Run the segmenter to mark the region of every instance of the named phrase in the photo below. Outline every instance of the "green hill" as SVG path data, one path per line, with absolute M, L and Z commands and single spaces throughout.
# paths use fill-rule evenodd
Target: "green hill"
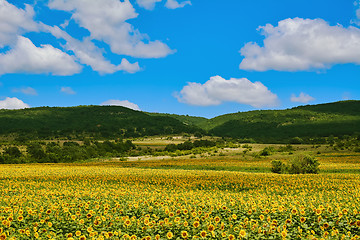
M 333 103 L 302 106 L 285 110 L 270 110 L 243 112 L 219 116 L 202 123 L 198 125 L 209 131 L 209 133 L 219 136 L 224 136 L 240 138 L 252 138 L 258 141 L 265 142 L 283 142 L 295 137 L 307 138 L 326 137 L 332 135 L 336 136 L 360 134 L 360 101 L 342 101 Z
M 149 136 L 161 134 L 179 134 L 184 132 L 191 133 L 202 130 L 192 125 L 187 125 L 173 118 L 166 116 L 151 116 L 145 113 L 118 106 L 79 106 L 77 107 L 47 107 L 31 108 L 19 110 L 0 110 L 0 136 L 6 136 L 13 135 L 17 137 L 28 139 L 41 138 L 41 139 L 54 138 L 72 138 L 76 139 L 84 137 L 95 137 L 99 138 L 120 137 L 130 137 Z
M 207 128 L 202 125 L 204 125 L 203 123 L 207 121 L 208 121 L 208 119 L 203 117 L 199 117 L 186 115 L 182 115 L 163 113 L 146 113 L 152 116 L 163 116 L 170 117 L 174 118 L 187 125 L 192 125 L 200 127 L 203 129 Z
M 198 132 L 203 133 L 207 132 L 212 135 L 223 137 L 246 138 L 252 138 L 259 142 L 288 142 L 296 136 L 305 139 L 322 137 L 360 134 L 360 101 L 342 101 L 333 103 L 314 105 L 300 106 L 295 108 L 283 110 L 264 110 L 244 112 L 223 115 L 210 119 L 185 115 L 141 112 L 118 106 L 90 106 L 66 107 L 43 107 L 18 110 L 0 110 L 0 136 L 13 136 L 18 138 L 33 139 L 39 138 L 41 139 L 58 138 L 79 139 L 85 137 L 104 138 L 133 137 L 187 133 L 192 134 Z

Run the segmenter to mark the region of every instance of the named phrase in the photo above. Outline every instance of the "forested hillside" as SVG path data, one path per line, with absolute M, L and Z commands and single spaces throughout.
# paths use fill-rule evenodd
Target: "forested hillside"
M 157 113 L 147 113 L 116 106 L 95 106 L 63 107 L 43 107 L 18 110 L 0 110 L 0 136 L 10 136 L 20 139 L 57 139 L 61 138 L 72 139 L 80 139 L 86 137 L 102 138 L 104 139 L 124 137 L 135 137 L 159 135 L 180 134 L 184 133 L 191 134 L 200 133 L 223 137 L 243 138 L 252 139 L 258 142 L 290 142 L 296 137 L 304 139 L 328 137 L 330 136 L 359 135 L 360 131 L 360 101 L 343 101 L 333 103 L 303 106 L 285 110 L 264 110 L 244 112 L 223 115 L 210 119 L 181 115 Z
M 63 138 L 74 139 L 85 137 L 107 138 L 122 137 L 131 137 L 148 136 L 164 134 L 194 133 L 202 130 L 197 127 L 187 125 L 173 118 L 164 116 L 150 116 L 142 112 L 118 106 L 81 106 L 77 107 L 47 107 L 31 108 L 19 110 L 0 110 L 0 136 L 14 135 L 18 138 L 33 139 Z
M 344 101 L 334 103 L 316 105 L 302 106 L 291 109 L 283 110 L 277 110 L 255 111 L 223 115 L 209 120 L 201 125 L 199 125 L 209 130 L 209 133 L 219 136 L 224 136 L 240 138 L 251 138 L 261 142 L 281 142 L 288 141 L 295 137 L 306 138 L 327 137 L 332 135 L 337 136 L 360 134 L 360 101 Z

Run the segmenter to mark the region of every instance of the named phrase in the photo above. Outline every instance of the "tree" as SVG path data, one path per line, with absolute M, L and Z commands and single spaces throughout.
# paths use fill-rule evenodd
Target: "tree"
M 273 160 L 271 163 L 272 166 L 271 171 L 271 172 L 279 174 L 283 173 L 285 171 L 285 167 L 286 167 L 284 163 L 282 161 L 278 160 Z
M 288 170 L 290 174 L 307 174 L 305 173 L 315 174 L 319 173 L 319 167 L 320 163 L 313 157 L 309 155 L 299 155 L 291 160 L 289 165 Z
M 47 156 L 41 145 L 38 143 L 32 143 L 27 146 L 27 153 L 33 158 L 37 160 L 43 159 Z
M 7 155 L 12 158 L 18 158 L 22 156 L 22 154 L 20 150 L 19 151 L 18 147 L 12 146 L 14 147 L 9 147 L 5 149 L 4 155 Z

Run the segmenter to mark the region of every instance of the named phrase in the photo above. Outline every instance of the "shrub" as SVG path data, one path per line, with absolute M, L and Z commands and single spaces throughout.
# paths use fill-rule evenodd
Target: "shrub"
M 302 144 L 303 143 L 303 139 L 302 139 L 299 137 L 295 137 L 290 140 L 290 144 Z
M 272 166 L 271 171 L 274 173 L 279 173 L 277 174 L 283 173 L 285 169 L 285 165 L 282 161 L 278 160 L 273 160 L 271 163 Z
M 267 156 L 271 155 L 274 150 L 272 147 L 266 147 L 260 152 L 260 156 Z
M 299 155 L 291 160 L 288 167 L 288 170 L 290 174 L 304 174 L 308 173 L 313 174 L 317 174 L 319 171 L 319 163 L 314 157 L 307 155 Z
M 288 165 L 286 165 L 282 162 L 278 160 L 273 160 L 271 163 L 272 166 L 271 170 L 273 173 L 277 173 L 302 174 L 315 174 L 319 173 L 319 163 L 314 157 L 307 155 L 299 155 L 291 160 Z

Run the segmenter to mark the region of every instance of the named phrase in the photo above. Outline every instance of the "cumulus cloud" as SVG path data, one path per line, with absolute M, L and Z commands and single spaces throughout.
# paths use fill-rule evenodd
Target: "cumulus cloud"
M 16 44 L 12 49 L 5 53 L 0 55 L 0 75 L 8 73 L 28 73 L 62 75 L 62 76 L 75 74 L 80 72 L 82 67 L 77 63 L 75 61 L 73 57 L 50 45 L 41 45 L 41 47 L 37 47 L 32 43 L 30 39 L 20 36 L 19 36 Z
M 170 9 L 182 8 L 183 7 L 187 5 L 191 5 L 191 1 L 184 1 L 180 3 L 178 1 L 174 0 L 167 0 L 166 5 L 165 3 L 165 7 L 166 7 Z
M 70 95 L 73 95 L 77 93 L 70 87 L 61 87 L 60 92 Z
M 100 105 L 107 106 L 121 106 L 126 107 L 131 109 L 140 111 L 140 109 L 138 105 L 134 103 L 130 102 L 127 100 L 110 100 L 106 101 L 100 104 Z
M 165 4 L 165 7 L 169 9 L 183 8 L 183 7 L 187 5 L 191 5 L 191 1 L 184 1 L 180 3 L 176 0 L 167 0 Z M 142 7 L 148 10 L 152 10 L 154 9 L 157 2 L 161 2 L 163 0 L 137 0 L 137 4 Z
M 309 19 L 296 18 L 292 19 L 287 19 L 280 21 L 276 27 L 270 24 L 258 28 L 265 37 L 262 47 L 257 44 L 252 42 L 248 43 L 240 50 L 241 54 L 244 58 L 240 65 L 240 69 L 260 71 L 274 70 L 283 71 L 294 71 L 330 68 L 332 65 L 349 63 L 360 64 L 360 29 L 351 26 L 347 28 L 339 25 L 335 26 L 331 26 L 322 19 Z
M 238 79 L 234 78 L 227 80 L 219 76 L 213 76 L 205 84 L 191 82 L 182 89 L 179 94 L 176 94 L 178 101 L 184 103 L 192 105 L 203 106 L 219 105 L 224 102 L 236 102 L 242 104 L 250 105 L 254 107 L 275 106 L 278 104 L 278 98 L 276 94 L 274 94 L 265 86 L 260 82 L 252 82 L 245 78 Z
M 26 32 L 31 31 L 37 31 L 37 24 L 33 20 L 35 13 L 33 9 L 30 5 L 25 4 L 25 9 L 20 9 L 11 4 L 4 0 L 0 0 L 0 47 L 2 47 L 13 44 L 17 40 L 17 36 Z
M 360 25 L 360 0 L 356 0 L 355 2 L 354 0 L 354 6 L 357 8 L 355 14 L 356 12 L 356 19 L 352 20 L 351 23 L 356 23 L 354 24 Z
M 164 57 L 174 52 L 165 44 L 157 40 L 155 41 L 150 41 L 146 35 L 142 34 L 130 24 L 125 21 L 137 17 L 138 15 L 129 0 L 120 1 L 116 0 L 99 1 L 97 0 L 74 0 L 70 1 L 66 0 L 50 0 L 49 7 L 52 9 L 67 11 L 72 13 L 72 18 L 82 27 L 86 28 L 90 33 L 90 38 L 106 42 L 110 47 L 113 53 L 126 55 L 134 57 L 145 58 L 157 58 Z
M 292 102 L 307 103 L 311 101 L 313 101 L 316 99 L 314 98 L 309 95 L 305 93 L 301 92 L 298 97 L 294 94 L 293 93 L 290 99 Z
M 153 10 L 155 8 L 155 4 L 158 2 L 160 2 L 163 0 L 138 0 L 136 1 L 138 5 L 148 10 Z
M 0 109 L 20 109 L 29 108 L 30 106 L 19 99 L 15 97 L 11 98 L 10 97 L 6 97 L 5 100 L 1 100 L 0 103 Z
M 20 92 L 27 95 L 38 95 L 36 90 L 33 88 L 29 87 L 26 87 L 22 88 L 15 88 L 11 91 L 16 92 Z
M 42 25 L 42 29 L 50 33 L 57 38 L 66 40 L 66 43 L 64 46 L 65 49 L 74 53 L 80 63 L 88 65 L 95 71 L 99 72 L 101 74 L 109 74 L 113 73 L 117 71 L 125 71 L 130 73 L 134 73 L 140 70 L 138 62 L 131 63 L 123 57 L 121 64 L 117 65 L 112 64 L 111 62 L 105 59 L 101 50 L 92 42 L 90 38 L 85 38 L 81 41 L 73 38 L 67 33 L 56 26 L 52 27 L 46 25 Z

